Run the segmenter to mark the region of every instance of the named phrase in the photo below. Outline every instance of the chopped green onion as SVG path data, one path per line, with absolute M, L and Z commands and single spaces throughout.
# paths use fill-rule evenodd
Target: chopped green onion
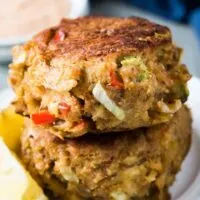
M 110 99 L 105 90 L 101 84 L 102 83 L 97 83 L 93 89 L 92 93 L 93 93 L 94 96 L 97 100 L 98 101 L 108 110 L 114 115 L 117 119 L 122 120 L 125 118 L 125 112 L 119 107 L 115 104 L 115 102 Z
M 141 57 L 137 56 L 125 56 L 123 60 L 121 62 L 122 65 L 125 66 L 132 66 L 130 65 L 137 67 L 138 67 L 143 70 L 146 70 L 146 66 L 143 61 Z
M 125 56 L 123 60 L 121 62 L 122 66 L 127 67 L 131 67 L 137 69 L 138 74 L 136 78 L 137 83 L 138 82 L 141 82 L 149 78 L 150 74 L 147 68 L 147 67 L 143 61 L 141 57 L 137 56 Z
M 140 73 L 137 77 L 137 81 L 140 82 L 144 81 L 144 80 L 148 79 L 148 73 L 147 73 L 143 71 L 143 72 Z

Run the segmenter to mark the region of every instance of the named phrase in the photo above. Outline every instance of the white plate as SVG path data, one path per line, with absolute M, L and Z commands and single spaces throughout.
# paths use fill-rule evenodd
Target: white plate
M 4 63 L 10 61 L 11 59 L 11 50 L 12 46 L 17 44 L 21 44 L 25 42 L 30 39 L 32 35 L 28 35 L 26 36 L 20 37 L 16 37 L 0 38 L 0 63 Z M 78 18 L 76 17 L 87 15 L 89 12 L 89 5 L 88 0 L 68 0 L 71 6 L 71 8 L 69 14 L 65 17 L 72 18 Z
M 189 99 L 187 103 L 190 108 L 191 108 L 193 119 L 193 132 L 192 143 L 191 148 L 188 155 L 183 163 L 182 168 L 177 177 L 175 182 L 170 189 L 170 192 L 172 196 L 172 200 L 200 200 L 200 94 L 199 96 L 200 90 L 200 80 L 196 78 L 191 78 L 193 79 L 189 82 L 189 86 L 190 94 Z M 0 93 L 0 109 L 5 108 L 10 102 L 14 97 L 14 95 L 11 89 L 7 89 L 1 92 Z

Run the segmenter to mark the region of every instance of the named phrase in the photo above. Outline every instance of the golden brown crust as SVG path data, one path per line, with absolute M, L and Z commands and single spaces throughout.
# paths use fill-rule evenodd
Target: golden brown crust
M 170 31 L 167 27 L 156 24 L 145 19 L 136 17 L 122 18 L 111 18 L 88 16 L 90 17 L 84 17 L 73 20 L 67 19 L 63 19 L 60 24 L 56 27 L 51 28 L 44 31 L 36 35 L 32 41 L 35 46 L 35 42 L 39 46 L 40 50 L 47 56 L 47 54 L 51 56 L 59 56 L 64 55 L 67 57 L 73 57 L 81 59 L 87 59 L 88 57 L 105 56 L 112 53 L 122 52 L 124 53 L 132 51 L 142 50 L 155 47 L 166 44 L 171 43 L 172 40 Z M 58 42 L 54 42 L 53 38 L 58 31 L 62 31 L 65 35 L 65 40 Z
M 132 130 L 141 127 L 145 127 L 169 121 L 186 100 L 188 95 L 186 84 L 190 77 L 186 68 L 180 61 L 181 49 L 172 44 L 171 39 L 171 34 L 168 28 L 140 18 L 117 18 L 95 17 L 85 17 L 72 20 L 64 18 L 58 26 L 44 31 L 35 36 L 32 40 L 23 46 L 16 47 L 13 56 L 13 62 L 10 66 L 9 78 L 11 85 L 15 91 L 17 98 L 14 104 L 17 112 L 23 115 L 32 117 L 32 115 L 47 111 L 56 119 L 50 123 L 39 124 L 60 137 L 77 137 L 85 134 L 88 132 L 114 132 L 128 130 Z M 125 117 L 121 120 L 105 106 L 93 92 L 98 83 L 100 83 L 107 95 L 117 106 L 121 108 Z M 59 106 L 63 102 L 70 107 L 70 111 L 62 116 Z
M 140 129 L 113 135 L 105 135 L 97 136 L 89 134 L 75 139 L 69 139 L 61 140 L 44 129 L 28 125 L 22 137 L 22 156 L 25 164 L 35 178 L 40 181 L 42 185 L 53 190 L 55 194 L 63 196 L 68 195 L 72 200 L 70 192 L 78 193 L 82 199 L 92 199 L 113 200 L 110 195 L 114 192 L 119 191 L 127 195 L 127 199 L 135 198 L 143 200 L 156 200 L 154 199 L 165 200 L 164 196 L 167 189 L 173 182 L 176 174 L 180 169 L 181 164 L 190 146 L 191 132 L 191 117 L 188 109 L 184 105 L 175 115 L 172 120 L 168 123 L 144 129 Z M 156 190 L 158 193 L 158 198 L 150 198 Z

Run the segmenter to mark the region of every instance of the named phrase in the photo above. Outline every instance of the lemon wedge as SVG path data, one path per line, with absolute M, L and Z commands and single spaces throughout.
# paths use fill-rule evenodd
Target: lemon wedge
M 20 142 L 20 137 L 23 130 L 24 122 L 24 118 L 14 112 L 14 108 L 10 106 L 11 107 L 9 107 L 5 109 L 0 112 L 0 135 L 4 140 L 8 147 L 15 152 L 16 152 L 19 150 Z
M 33 180 L 29 174 L 24 168 L 20 162 L 17 158 L 8 148 L 5 143 L 4 143 L 2 138 L 0 138 L 0 199 L 5 200 L 47 200 L 47 198 L 44 194 L 42 190 L 37 183 Z

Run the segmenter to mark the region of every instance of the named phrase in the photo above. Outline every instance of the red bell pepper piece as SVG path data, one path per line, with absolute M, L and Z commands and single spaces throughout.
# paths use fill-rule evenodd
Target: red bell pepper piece
M 123 89 L 124 85 L 123 84 L 118 78 L 115 72 L 114 71 L 110 71 L 111 85 L 113 87 L 116 89 Z
M 58 30 L 55 34 L 53 38 L 54 43 L 55 42 L 59 42 L 64 40 L 65 38 L 65 34 L 62 30 Z
M 31 117 L 33 122 L 37 125 L 44 124 L 50 124 L 54 122 L 56 118 L 55 117 L 55 116 L 51 114 L 47 111 L 42 112 L 33 114 L 32 115 Z

